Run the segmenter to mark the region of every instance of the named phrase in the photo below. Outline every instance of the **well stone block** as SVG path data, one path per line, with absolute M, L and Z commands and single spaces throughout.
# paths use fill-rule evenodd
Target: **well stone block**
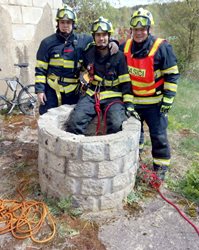
M 134 186 L 137 169 L 138 168 L 139 150 L 140 122 L 132 117 L 123 123 L 122 131 L 115 134 L 95 136 L 92 131 L 88 131 L 88 135 L 77 135 L 63 131 L 64 126 L 74 106 L 66 105 L 61 106 L 50 110 L 45 114 L 40 117 L 38 122 L 39 152 L 38 160 L 39 176 L 41 191 L 46 193 L 48 197 L 60 198 L 60 199 L 72 196 L 75 204 L 80 207 L 86 212 L 91 211 L 102 211 L 108 209 L 116 209 L 122 207 L 122 203 Z

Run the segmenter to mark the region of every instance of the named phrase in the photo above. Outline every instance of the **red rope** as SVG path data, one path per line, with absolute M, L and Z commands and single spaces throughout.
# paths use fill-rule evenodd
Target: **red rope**
M 97 113 L 98 120 L 96 129 L 96 133 L 95 133 L 97 136 L 100 129 L 100 124 L 101 126 L 100 121 L 100 113 L 101 111 L 100 106 L 100 102 L 99 93 L 97 92 L 96 91 L 94 96 L 95 98 L 95 109 Z
M 148 169 L 146 165 L 145 164 L 141 164 L 141 166 L 144 176 L 143 174 L 143 178 L 144 180 L 148 179 L 149 180 L 149 184 L 155 189 L 156 189 L 159 194 L 161 197 L 163 199 L 169 204 L 174 207 L 183 218 L 194 228 L 198 235 L 199 235 L 199 230 L 185 215 L 176 205 L 169 200 L 162 194 L 160 190 L 160 185 L 161 187 L 162 182 L 155 172 Z
M 193 224 L 185 215 L 181 210 L 180 212 L 180 209 L 174 204 L 169 200 L 161 193 L 159 189 L 157 189 L 158 192 L 162 198 L 163 199 L 177 210 L 180 215 L 194 228 L 198 235 L 199 237 L 199 230 L 196 226 L 196 225 Z
M 99 92 L 95 92 L 95 109 L 97 113 L 98 120 L 95 134 L 98 135 L 101 125 L 100 122 L 100 112 L 101 114 L 100 103 Z M 110 103 L 109 104 L 106 108 L 104 114 L 104 121 L 103 134 L 107 133 L 106 132 L 106 126 L 107 122 L 106 121 L 107 113 L 111 106 L 116 103 L 120 103 L 123 104 L 123 102 L 119 100 L 115 100 L 117 101 L 114 101 Z
M 106 132 L 106 128 L 107 122 L 106 117 L 107 119 L 107 113 L 111 106 L 116 103 L 120 103 L 123 104 L 123 102 L 119 100 L 115 100 L 117 101 L 114 101 L 110 103 L 109 104 L 106 108 L 105 110 L 104 117 L 104 123 L 103 134 L 107 133 Z

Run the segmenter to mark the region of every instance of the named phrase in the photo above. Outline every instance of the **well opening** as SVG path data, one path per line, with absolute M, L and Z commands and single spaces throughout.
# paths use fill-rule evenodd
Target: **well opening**
M 135 177 L 138 165 L 140 126 L 140 122 L 132 117 L 123 123 L 122 131 L 115 134 L 96 136 L 91 136 L 77 135 L 63 131 L 64 125 L 73 107 L 69 105 L 64 105 L 50 110 L 39 118 L 38 125 L 39 156 L 38 157 L 39 179 L 42 192 L 46 193 L 48 197 L 52 197 L 61 199 L 72 196 L 76 205 L 80 207 L 85 211 L 99 211 L 109 209 L 117 209 L 122 207 L 122 201 L 133 188 L 135 181 Z M 87 134 L 94 133 L 96 127 L 92 124 Z

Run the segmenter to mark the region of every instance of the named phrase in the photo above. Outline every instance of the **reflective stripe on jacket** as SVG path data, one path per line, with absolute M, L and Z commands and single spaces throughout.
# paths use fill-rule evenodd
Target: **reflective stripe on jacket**
M 79 72 L 80 64 L 82 60 L 82 52 L 88 44 L 92 41 L 92 37 L 85 34 L 79 34 L 73 33 L 67 37 L 64 37 L 58 30 L 56 33 L 44 39 L 41 43 L 37 53 L 37 58 L 35 72 L 35 89 L 36 93 L 45 92 L 45 84 L 49 83 L 47 79 L 49 75 L 54 75 L 58 78 L 58 83 L 64 87 L 68 86 L 68 93 L 69 89 L 73 92 L 74 86 L 73 84 L 76 84 L 79 76 Z
M 98 92 L 100 100 L 111 98 L 118 98 L 129 105 L 133 105 L 133 97 L 131 87 L 131 83 L 125 58 L 124 54 L 120 51 L 113 55 L 108 54 L 104 57 L 101 56 L 95 46 L 88 49 L 84 54 L 84 61 L 85 67 L 92 64 L 93 66 L 94 72 L 92 77 L 92 81 L 90 83 L 89 88 L 86 92 L 87 95 L 93 96 L 95 92 Z
M 129 71 L 131 74 L 131 81 L 133 88 L 133 92 L 134 98 L 133 103 L 138 107 L 143 107 L 161 102 L 163 98 L 173 100 L 176 94 L 177 90 L 177 82 L 180 75 L 177 64 L 177 60 L 171 45 L 165 40 L 157 38 L 149 34 L 149 35 L 145 42 L 143 42 L 141 48 L 138 43 L 134 42 L 130 39 L 124 44 L 126 46 L 121 45 L 121 49 L 125 49 L 125 54 L 128 61 Z M 136 61 L 142 62 L 142 59 L 146 59 L 143 64 L 146 66 L 146 60 L 148 60 L 147 71 L 145 67 L 135 64 Z M 147 59 L 150 56 L 153 55 L 153 65 L 151 59 Z
M 124 52 L 127 59 L 128 68 L 132 84 L 133 95 L 134 94 L 141 97 L 144 96 L 153 96 L 156 92 L 156 88 L 158 87 L 164 83 L 164 81 L 163 77 L 158 78 L 158 81 L 156 81 L 154 73 L 154 56 L 162 42 L 165 40 L 158 38 L 157 38 L 154 43 L 147 57 L 143 58 L 136 58 L 132 57 L 131 49 L 133 41 L 132 39 L 127 40 L 126 44 L 125 45 Z

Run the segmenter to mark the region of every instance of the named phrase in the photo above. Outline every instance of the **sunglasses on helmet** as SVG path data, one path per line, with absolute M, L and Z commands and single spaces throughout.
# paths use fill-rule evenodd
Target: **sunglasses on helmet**
M 148 18 L 144 17 L 133 17 L 130 22 L 130 25 L 133 27 L 137 27 L 138 25 L 139 24 L 144 27 L 147 26 L 151 25 L 150 24 L 150 22 Z
M 75 20 L 75 16 L 73 12 L 67 9 L 60 9 L 62 10 L 58 10 L 57 17 L 57 18 L 61 19 L 65 17 L 65 15 L 68 19 Z
M 104 22 L 96 22 L 98 23 L 93 23 L 91 29 L 93 32 L 96 32 L 100 29 L 105 32 L 107 32 L 111 30 L 111 28 L 109 24 Z

